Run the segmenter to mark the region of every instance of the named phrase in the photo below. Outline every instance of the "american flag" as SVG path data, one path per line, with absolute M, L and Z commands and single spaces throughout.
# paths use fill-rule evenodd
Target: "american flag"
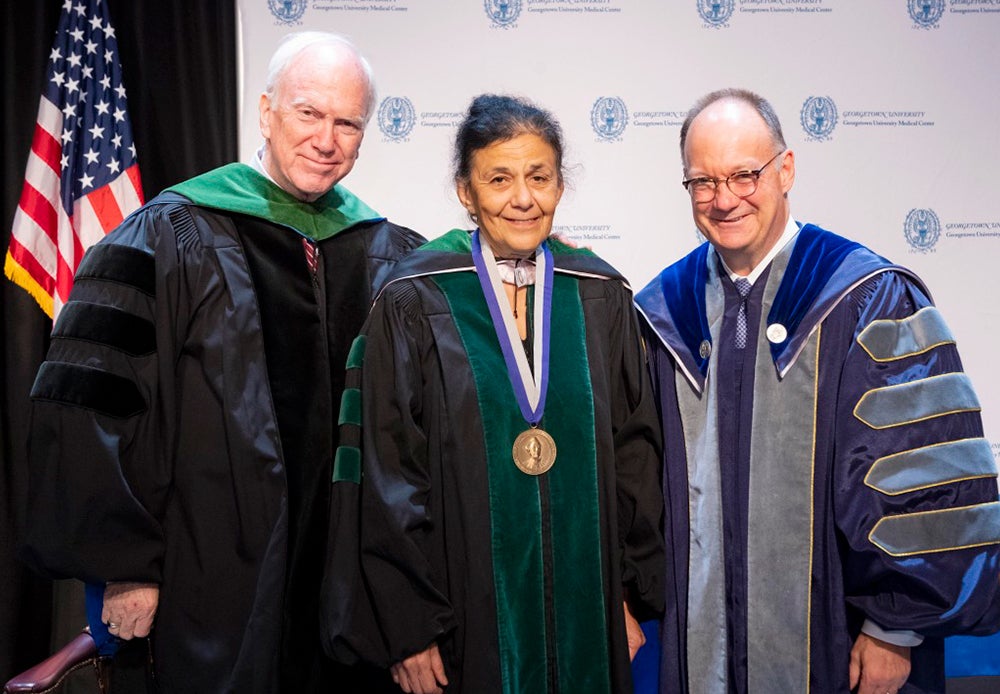
M 49 317 L 55 318 L 68 296 L 75 272 L 85 251 L 144 202 L 118 55 L 116 38 L 104 0 L 65 0 L 54 44 L 47 63 L 45 87 L 42 94 L 23 187 L 5 261 L 5 275 L 32 295 Z

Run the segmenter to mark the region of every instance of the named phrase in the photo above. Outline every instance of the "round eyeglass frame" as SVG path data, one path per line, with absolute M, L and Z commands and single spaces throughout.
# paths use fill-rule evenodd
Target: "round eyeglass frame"
M 753 170 L 743 170 L 732 173 L 724 179 L 720 179 L 708 177 L 696 177 L 684 180 L 681 183 L 691 196 L 694 202 L 704 203 L 714 200 L 718 192 L 719 183 L 724 182 L 732 194 L 740 198 L 745 198 L 754 194 L 759 186 L 759 178 L 764 169 L 788 150 L 784 149 L 777 153 L 769 160 L 758 168 Z

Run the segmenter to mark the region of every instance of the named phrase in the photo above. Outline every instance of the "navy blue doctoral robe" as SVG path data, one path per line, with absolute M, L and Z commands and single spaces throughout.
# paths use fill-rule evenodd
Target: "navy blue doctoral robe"
M 884 629 L 916 631 L 925 641 L 912 651 L 912 673 L 903 693 L 944 691 L 942 637 L 955 633 L 987 632 L 997 628 L 1000 516 L 994 459 L 983 436 L 978 401 L 962 369 L 954 340 L 918 278 L 857 244 L 807 225 L 771 264 L 750 295 L 748 348 L 736 351 L 733 338 L 739 299 L 707 243 L 665 271 L 637 295 L 665 437 L 664 474 L 667 556 L 667 606 L 662 632 L 661 692 L 848 692 L 849 651 L 865 619 Z

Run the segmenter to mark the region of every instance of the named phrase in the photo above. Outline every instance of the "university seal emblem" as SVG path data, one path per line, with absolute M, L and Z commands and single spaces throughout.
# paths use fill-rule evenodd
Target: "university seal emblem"
M 405 140 L 412 130 L 416 121 L 415 110 L 411 101 L 405 97 L 396 97 L 390 96 L 382 100 L 377 113 L 377 119 L 379 127 L 384 136 L 393 141 L 400 141 Z
M 610 141 L 619 139 L 624 131 L 628 121 L 628 112 L 624 101 L 617 97 L 600 97 L 594 103 L 591 113 L 591 121 L 593 129 L 600 139 Z
M 307 7 L 307 0 L 267 0 L 268 8 L 279 24 L 290 25 L 299 24 L 302 17 Z
M 519 16 L 521 11 L 521 0 L 484 0 L 484 7 L 486 12 L 494 26 L 507 27 L 515 23 Z
M 936 243 L 940 235 L 941 225 L 936 213 L 930 209 L 911 209 L 907 215 L 904 225 L 905 237 L 912 248 L 923 251 L 930 250 Z
M 697 0 L 697 5 L 698 13 L 707 25 L 719 28 L 726 26 L 734 11 L 735 0 Z
M 823 96 L 811 96 L 804 103 L 800 113 L 800 120 L 803 128 L 812 140 L 829 140 L 837 123 L 838 117 L 836 106 L 831 98 Z
M 907 0 L 908 11 L 910 16 L 918 27 L 926 29 L 937 28 L 938 22 L 942 16 L 945 10 L 945 0 Z

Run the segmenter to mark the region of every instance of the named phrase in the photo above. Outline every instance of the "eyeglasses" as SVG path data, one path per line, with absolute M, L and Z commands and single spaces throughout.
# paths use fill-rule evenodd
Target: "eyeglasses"
M 698 177 L 685 180 L 681 183 L 695 202 L 703 203 L 712 201 L 716 196 L 719 183 L 724 182 L 730 191 L 736 196 L 742 198 L 748 197 L 756 192 L 761 172 L 787 150 L 782 150 L 775 155 L 767 162 L 757 169 L 736 172 L 723 179 L 719 179 L 708 177 Z

